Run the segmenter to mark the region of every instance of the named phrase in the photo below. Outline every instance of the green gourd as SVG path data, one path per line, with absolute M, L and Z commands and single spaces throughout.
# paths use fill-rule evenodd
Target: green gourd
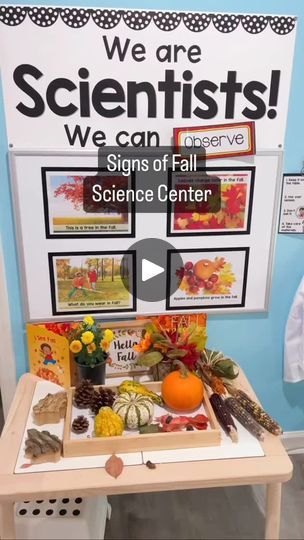
M 133 393 L 123 393 L 117 397 L 113 405 L 113 411 L 119 415 L 128 429 L 137 429 L 142 426 L 149 424 L 152 421 L 154 412 L 153 400 L 146 396 Z

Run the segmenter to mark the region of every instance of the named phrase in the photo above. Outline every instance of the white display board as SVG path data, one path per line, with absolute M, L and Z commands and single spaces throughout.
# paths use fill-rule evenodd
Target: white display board
M 243 189 L 247 194 L 243 201 L 245 205 L 251 201 L 253 207 L 244 212 L 244 224 L 227 222 L 225 231 L 217 223 L 217 230 L 189 230 L 183 221 L 178 223 L 184 227 L 176 230 L 173 236 L 166 236 L 171 226 L 167 214 L 135 214 L 134 236 L 74 238 L 57 237 L 47 238 L 46 228 L 43 179 L 45 170 L 59 169 L 72 170 L 72 174 L 96 167 L 97 157 L 95 151 L 69 152 L 20 151 L 11 152 L 12 175 L 14 190 L 16 219 L 19 241 L 20 259 L 22 263 L 21 275 L 23 280 L 26 318 L 30 320 L 71 319 L 88 312 L 101 313 L 104 318 L 119 317 L 130 314 L 151 315 L 165 312 L 206 311 L 211 313 L 267 310 L 268 304 L 277 216 L 278 198 L 281 175 L 282 152 L 259 152 L 254 156 L 230 159 L 212 160 L 212 170 L 225 177 L 223 169 L 227 169 L 230 185 L 242 178 Z M 86 275 L 97 266 L 98 279 L 97 292 L 87 292 L 92 296 L 110 287 L 115 281 L 118 254 L 124 253 L 135 241 L 150 238 L 152 230 L 154 238 L 167 239 L 182 256 L 183 262 L 202 263 L 197 266 L 198 274 L 205 271 L 204 265 L 211 268 L 211 283 L 215 282 L 214 289 L 208 292 L 206 283 L 195 295 L 188 287 L 189 281 L 187 277 L 185 287 L 166 301 L 148 302 L 132 298 L 116 300 L 111 306 L 89 302 L 85 293 L 74 295 L 74 281 L 81 272 Z M 55 283 L 56 294 L 51 295 L 51 286 Z M 167 279 L 173 279 L 167 266 Z M 237 178 L 232 177 L 236 170 Z M 118 288 L 115 284 L 115 295 Z
M 28 320 L 71 319 L 87 313 L 100 313 L 104 318 L 163 313 L 207 311 L 212 312 L 259 311 L 267 309 L 271 275 L 277 207 L 277 187 L 281 177 L 281 156 L 284 144 L 297 21 L 293 15 L 188 12 L 77 7 L 7 5 L 0 7 L 0 64 L 9 148 L 14 150 L 12 165 L 17 228 L 26 315 Z M 229 158 L 220 141 L 225 140 L 230 152 L 247 148 L 232 147 L 227 137 L 218 138 L 216 151 L 226 159 L 212 159 L 207 168 L 221 178 L 222 209 L 206 214 L 195 208 L 190 216 L 175 206 L 170 220 L 170 207 L 158 214 L 134 212 L 134 206 L 121 207 L 114 218 L 109 207 L 88 216 L 81 200 L 82 186 L 96 174 L 97 152 L 115 147 L 116 154 L 124 150 L 170 147 L 179 128 L 198 134 L 210 130 L 210 144 L 215 126 L 231 125 L 237 142 L 241 140 L 240 125 L 248 123 L 252 129 L 249 152 L 256 155 Z M 167 292 L 176 281 L 175 293 L 167 294 L 167 300 L 149 302 L 138 299 L 124 288 L 119 273 L 124 254 L 133 243 L 152 237 L 169 241 L 174 249 L 167 253 Z M 123 280 L 134 286 L 136 279 L 136 253 L 129 253 L 122 265 Z M 139 183 L 136 172 L 127 179 L 118 174 L 112 175 L 128 189 Z M 189 178 L 179 173 L 166 176 L 173 188 L 182 186 Z M 192 176 L 195 184 L 202 171 Z M 178 263 L 175 250 L 181 255 Z
M 9 144 L 16 148 L 75 149 L 138 144 L 142 146 L 170 145 L 174 127 L 200 126 L 243 121 L 255 121 L 258 149 L 281 148 L 284 142 L 297 19 L 291 15 L 189 12 L 76 7 L 34 6 L 6 6 L 0 7 L 0 31 L 1 73 Z

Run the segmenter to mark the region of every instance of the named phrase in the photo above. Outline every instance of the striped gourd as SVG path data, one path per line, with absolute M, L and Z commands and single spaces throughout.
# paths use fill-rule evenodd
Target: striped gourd
M 152 400 L 146 396 L 133 393 L 123 393 L 118 396 L 115 401 L 113 407 L 113 411 L 117 413 L 122 419 L 126 427 L 130 429 L 136 429 L 142 426 L 146 425 L 152 421 L 154 412 L 154 405 Z

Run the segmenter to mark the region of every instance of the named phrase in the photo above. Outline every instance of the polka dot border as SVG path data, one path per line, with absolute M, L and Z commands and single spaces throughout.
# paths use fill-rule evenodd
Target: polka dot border
M 41 27 L 47 27 L 53 25 L 56 21 L 58 17 L 59 13 L 59 9 L 49 7 L 41 8 L 34 7 L 29 9 L 28 15 L 32 21 L 37 25 Z
M 241 22 L 243 27 L 248 33 L 255 34 L 261 33 L 267 27 L 268 23 L 268 18 L 265 16 L 247 15 L 243 17 Z
M 142 30 L 146 28 L 150 23 L 152 19 L 153 14 L 151 12 L 127 10 L 123 15 L 123 19 L 126 25 L 130 28 L 134 30 Z
M 96 25 L 104 29 L 111 29 L 117 26 L 121 18 L 121 14 L 119 10 L 105 9 L 103 10 L 97 9 L 91 11 L 91 16 Z
M 274 17 L 270 18 L 270 25 L 272 29 L 276 34 L 283 35 L 289 34 L 294 28 L 295 26 L 295 18 L 291 17 L 287 17 L 281 16 L 279 17 Z
M 91 18 L 98 27 L 105 29 L 111 29 L 116 27 L 122 19 L 130 29 L 139 31 L 148 27 L 152 20 L 158 29 L 166 32 L 174 30 L 183 22 L 186 28 L 193 33 L 203 32 L 212 22 L 214 27 L 221 33 L 230 33 L 237 29 L 240 23 L 245 31 L 251 34 L 259 34 L 269 26 L 276 34 L 284 36 L 295 30 L 296 17 L 278 16 L 223 14 L 213 14 L 189 12 L 184 13 L 174 12 L 127 10 L 106 9 L 62 8 L 44 6 L 40 7 L 20 6 L 0 6 L 0 22 L 8 26 L 16 26 L 21 24 L 25 19 L 27 15 L 35 25 L 42 27 L 50 27 L 60 18 L 68 26 L 75 29 L 85 26 Z
M 72 28 L 80 28 L 87 24 L 90 17 L 90 11 L 85 9 L 79 8 L 63 8 L 60 13 L 62 19 L 65 24 Z
M 175 12 L 158 12 L 154 14 L 153 19 L 156 26 L 160 29 L 164 31 L 171 31 L 177 28 L 178 27 L 180 23 L 182 18 L 182 14 Z
M 234 31 L 238 26 L 240 22 L 241 17 L 236 15 L 220 14 L 218 14 L 213 16 L 213 24 L 214 26 L 219 32 L 224 33 L 230 33 Z
M 2 6 L 0 6 L 0 22 L 1 22 L 9 26 L 16 26 L 22 23 L 24 20 L 26 16 L 27 12 L 27 8 L 26 7 L 6 6 L 8 7 Z
M 195 32 L 200 32 L 206 29 L 209 25 L 211 21 L 211 16 L 206 14 L 200 13 L 188 13 L 183 15 L 183 21 L 185 25 L 190 31 Z

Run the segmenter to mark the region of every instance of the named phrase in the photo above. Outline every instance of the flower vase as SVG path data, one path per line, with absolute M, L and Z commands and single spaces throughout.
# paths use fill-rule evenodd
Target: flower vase
M 79 364 L 75 358 L 75 360 L 77 367 L 79 382 L 83 379 L 87 379 L 91 381 L 95 385 L 105 385 L 106 366 L 106 362 L 104 361 L 98 364 L 92 366 L 83 364 Z

